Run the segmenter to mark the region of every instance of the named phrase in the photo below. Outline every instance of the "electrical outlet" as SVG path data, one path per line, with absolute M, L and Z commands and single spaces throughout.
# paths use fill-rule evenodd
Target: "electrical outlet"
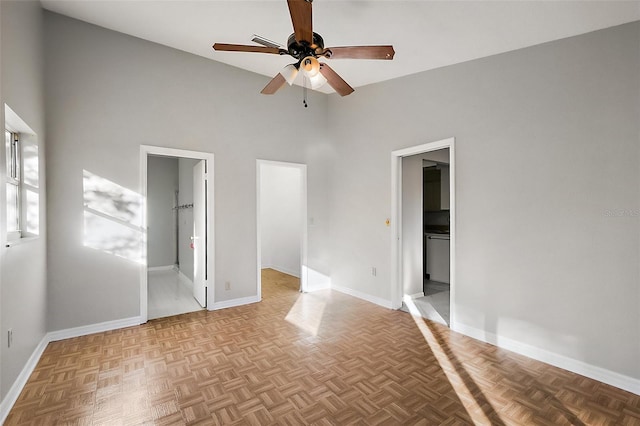
M 371 268 L 372 276 L 376 277 L 374 276 L 377 276 L 377 271 L 376 267 L 373 267 Z
M 7 334 L 7 338 L 8 348 L 10 348 L 12 344 L 13 338 L 13 333 L 12 329 L 8 329 Z
M 230 290 L 231 287 L 231 283 L 228 281 L 226 281 L 225 284 L 225 290 Z

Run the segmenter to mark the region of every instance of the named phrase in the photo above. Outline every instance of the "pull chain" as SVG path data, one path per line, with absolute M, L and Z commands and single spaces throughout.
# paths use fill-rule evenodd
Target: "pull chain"
M 308 77 L 304 76 L 303 81 L 303 104 L 306 109 L 308 107 L 307 98 L 307 78 Z

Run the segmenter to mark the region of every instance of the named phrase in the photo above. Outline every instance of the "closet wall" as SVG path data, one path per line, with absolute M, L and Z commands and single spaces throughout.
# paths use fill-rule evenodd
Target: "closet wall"
M 149 156 L 148 161 L 147 183 L 148 239 L 148 268 L 176 265 L 177 256 L 176 243 L 177 239 L 176 232 L 176 213 L 174 209 L 176 201 L 176 193 L 179 189 L 178 158 Z
M 301 250 L 301 172 L 299 168 L 273 164 L 262 164 L 260 179 L 260 210 L 261 232 L 261 267 L 274 269 L 300 278 Z
M 148 267 L 152 268 L 178 265 L 180 271 L 188 278 L 193 281 L 193 275 L 194 263 L 193 250 L 190 245 L 193 232 L 193 168 L 199 160 L 184 158 L 149 156 L 147 165 L 148 173 L 147 203 L 148 207 Z

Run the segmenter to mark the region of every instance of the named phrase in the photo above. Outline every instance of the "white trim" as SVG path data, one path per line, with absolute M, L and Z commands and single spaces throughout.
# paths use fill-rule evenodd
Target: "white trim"
M 444 139 L 391 152 L 391 258 L 391 301 L 393 309 L 399 309 L 402 305 L 403 292 L 402 283 L 402 212 L 402 158 L 413 155 L 449 148 L 450 192 L 450 322 L 455 323 L 455 268 L 456 214 L 455 191 L 455 137 Z
M 640 379 L 633 378 L 622 374 L 599 367 L 527 344 L 516 340 L 505 337 L 466 325 L 452 322 L 451 329 L 455 331 L 481 341 L 551 365 L 598 381 L 624 390 L 640 396 Z
M 208 273 L 207 286 L 207 309 L 212 310 L 211 306 L 215 305 L 215 236 L 214 227 L 215 223 L 214 216 L 214 153 L 187 150 L 144 145 L 140 145 L 140 188 L 142 211 L 143 211 L 141 229 L 142 227 L 142 260 L 140 268 L 140 323 L 147 322 L 148 316 L 147 237 L 147 205 L 146 201 L 147 191 L 147 160 L 149 155 L 160 155 L 172 157 L 197 159 L 206 161 L 208 182 L 207 187 L 207 266 Z
M 308 276 L 307 272 L 308 254 L 307 184 L 307 164 L 256 159 L 256 240 L 257 244 L 256 255 L 256 279 L 257 287 L 256 292 L 258 301 L 261 301 L 261 271 L 264 267 L 261 263 L 261 205 L 260 201 L 261 195 L 260 187 L 261 165 L 268 165 L 295 168 L 300 169 L 301 188 L 300 192 L 301 214 L 300 256 L 300 271 L 296 272 L 298 273 L 271 265 L 270 268 L 292 275 L 300 279 L 300 292 L 308 292 Z
M 269 268 L 277 271 L 283 273 L 293 276 L 297 278 L 301 278 L 300 275 L 301 275 L 299 270 L 292 270 L 288 268 L 273 265 L 266 267 L 262 267 L 261 269 Z
M 306 164 L 300 165 L 299 166 L 301 174 L 301 213 L 300 211 L 301 219 L 301 249 L 300 280 L 300 291 L 304 292 L 308 291 L 308 273 L 307 275 L 308 268 L 308 207 L 307 168 Z
M 18 239 L 8 240 L 6 242 L 5 247 L 9 248 L 12 247 L 27 243 L 38 241 L 40 237 L 38 236 L 29 236 L 25 237 L 19 237 Z
M 217 302 L 211 306 L 211 310 L 217 310 L 240 306 L 260 302 L 261 298 L 257 296 L 250 296 L 248 297 L 233 299 L 226 301 Z
M 386 308 L 390 309 L 394 309 L 392 301 L 381 298 L 374 296 L 349 288 L 335 285 L 331 285 L 331 289 L 354 297 L 367 301 Z
M 323 290 L 331 289 L 332 287 L 330 282 L 322 282 L 324 283 L 316 284 L 308 284 L 306 292 L 310 293 Z
M 147 269 L 148 272 L 156 272 L 174 270 L 176 267 L 176 265 L 167 265 L 163 266 L 149 267 Z
M 424 292 L 421 292 L 417 293 L 409 295 L 404 295 L 403 299 L 404 300 L 405 300 L 404 298 L 407 297 L 412 300 L 415 299 L 420 298 L 425 296 Z
M 108 331 L 134 326 L 140 325 L 140 317 L 132 317 L 123 319 L 104 322 L 90 325 L 71 328 L 50 332 L 47 335 L 49 342 L 57 341 L 77 337 Z
M 14 382 L 6 395 L 0 404 L 0 424 L 3 424 L 8 416 L 11 409 L 17 400 L 25 385 L 34 370 L 49 342 L 48 335 L 47 333 L 39 343 Z

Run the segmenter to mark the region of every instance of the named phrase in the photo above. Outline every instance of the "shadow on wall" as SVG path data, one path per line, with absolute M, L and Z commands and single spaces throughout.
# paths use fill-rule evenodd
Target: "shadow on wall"
M 84 230 L 83 242 L 84 246 L 142 264 L 143 229 L 141 225 L 142 203 L 141 195 L 109 180 L 88 171 L 83 170 Z

